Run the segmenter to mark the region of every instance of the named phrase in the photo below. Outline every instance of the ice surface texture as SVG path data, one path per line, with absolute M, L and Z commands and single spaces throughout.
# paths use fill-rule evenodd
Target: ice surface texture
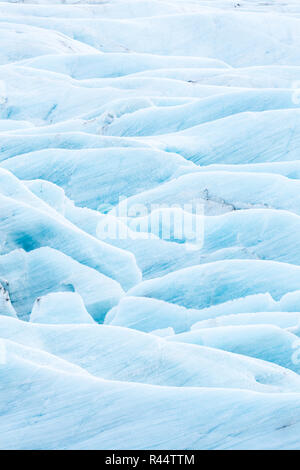
M 257 0 L 107 0 L 6 0 L 0 4 L 0 449 L 297 449 L 300 445 L 300 1 L 296 0 L 261 2 Z M 203 228 L 202 238 L 192 241 L 190 230 L 193 223 Z M 190 228 L 179 236 L 175 230 L 182 219 Z M 192 214 L 195 203 L 200 204 L 203 211 Z M 159 231 L 152 221 L 161 222 Z

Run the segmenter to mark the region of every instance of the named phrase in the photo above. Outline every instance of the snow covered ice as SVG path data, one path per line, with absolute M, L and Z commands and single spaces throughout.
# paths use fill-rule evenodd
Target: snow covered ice
M 0 449 L 300 449 L 300 1 L 218 0 L 7 0 L 0 3 Z

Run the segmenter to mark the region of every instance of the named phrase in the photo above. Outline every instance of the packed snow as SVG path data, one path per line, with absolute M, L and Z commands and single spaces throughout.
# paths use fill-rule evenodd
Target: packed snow
M 300 1 L 218 0 L 3 0 L 0 4 L 0 432 L 0 449 L 300 449 Z

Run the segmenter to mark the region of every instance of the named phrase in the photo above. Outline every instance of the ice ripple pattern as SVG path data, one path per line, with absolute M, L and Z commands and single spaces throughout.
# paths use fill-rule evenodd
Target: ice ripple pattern
M 217 0 L 81 0 L 13 0 L 0 2 L 0 434 L 1 449 L 297 449 L 300 445 L 300 11 L 299 1 Z M 184 212 L 181 208 L 200 200 L 205 212 L 199 217 L 204 228 L 203 245 L 190 250 L 188 240 L 167 239 L 151 231 L 152 211 L 142 216 L 134 213 L 135 206 L 154 208 L 166 225 Z M 98 228 L 107 224 L 127 233 L 126 237 L 105 236 Z M 131 217 L 120 216 L 123 207 L 132 212 Z M 175 203 L 179 209 L 167 209 Z

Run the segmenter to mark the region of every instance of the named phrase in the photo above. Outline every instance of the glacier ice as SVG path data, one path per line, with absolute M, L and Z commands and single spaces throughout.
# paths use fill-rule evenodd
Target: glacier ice
M 298 0 L 263 2 L 256 0 L 240 0 L 238 8 L 232 0 L 52 0 L 2 0 L 0 4 L 0 245 L 0 448 L 11 449 L 299 449 L 300 422 L 300 86 L 300 8 Z M 183 220 L 184 231 L 177 231 Z
M 37 298 L 33 306 L 30 316 L 30 321 L 35 323 L 58 324 L 77 324 L 75 323 L 84 324 L 94 323 L 92 318 L 86 309 L 82 298 L 77 292 L 66 292 L 61 292 L 51 293 Z
M 14 250 L 7 254 L 0 256 L 1 272 L 8 283 L 10 298 L 19 318 L 29 318 L 35 300 L 43 295 L 53 292 L 77 292 L 83 297 L 86 308 L 92 316 L 99 320 L 103 319 L 107 311 L 115 305 L 124 294 L 124 292 L 119 283 L 110 278 L 62 253 L 49 247 L 42 247 L 27 252 L 23 249 Z

